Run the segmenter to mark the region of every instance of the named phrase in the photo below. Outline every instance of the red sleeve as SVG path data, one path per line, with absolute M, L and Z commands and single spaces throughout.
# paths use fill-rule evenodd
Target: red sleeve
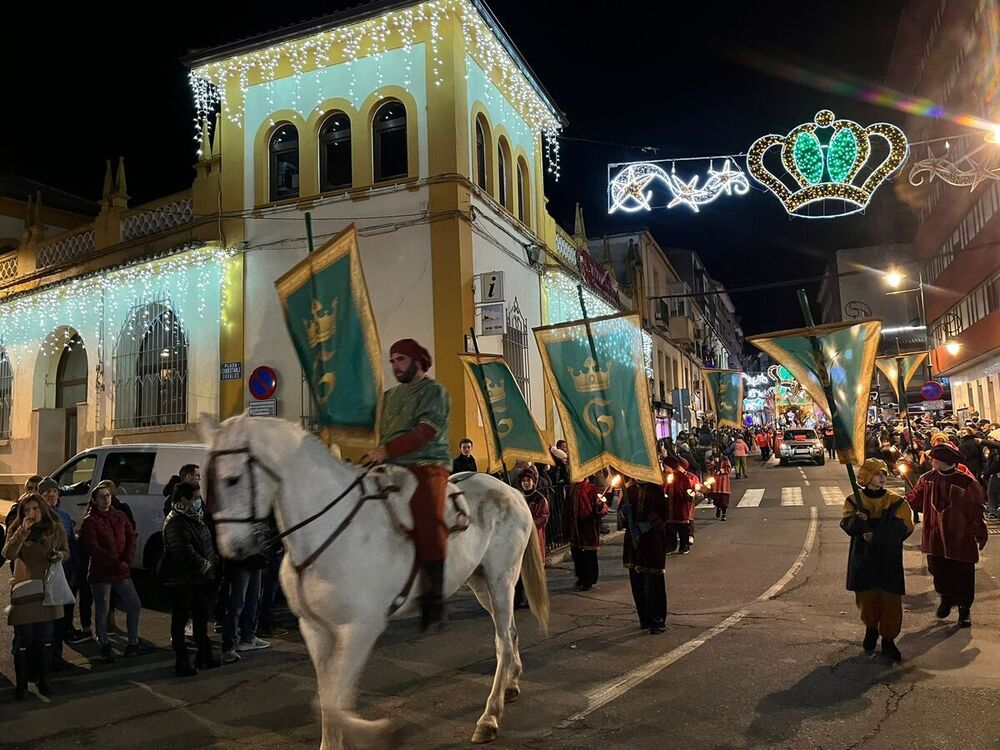
M 906 502 L 910 505 L 913 510 L 923 513 L 924 509 L 925 501 L 929 486 L 925 479 L 922 475 L 914 487 L 905 497 Z
M 594 508 L 594 501 L 596 498 L 596 487 L 588 483 L 580 486 L 577 493 L 576 504 L 577 502 L 577 518 L 581 520 L 589 518 L 593 514 Z
M 426 422 L 421 422 L 408 432 L 393 439 L 385 445 L 388 457 L 395 458 L 414 452 L 436 436 L 438 431 Z
M 537 528 L 541 529 L 545 528 L 549 519 L 550 515 L 549 505 L 547 499 L 543 496 L 536 505 L 535 512 L 533 515 L 535 524 Z

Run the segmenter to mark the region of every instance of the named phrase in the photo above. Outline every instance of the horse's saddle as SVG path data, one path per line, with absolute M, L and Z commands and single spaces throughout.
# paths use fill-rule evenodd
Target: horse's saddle
M 402 490 L 408 483 L 399 480 L 406 476 L 412 477 L 411 473 L 403 467 L 383 465 L 371 471 L 369 475 L 377 484 L 379 496 L 385 500 L 385 506 L 396 529 L 405 536 L 412 537 L 413 518 L 409 503 L 412 491 Z M 470 523 L 470 508 L 461 488 L 450 480 L 446 487 L 446 498 L 443 521 L 450 535 L 462 532 L 468 528 Z M 407 472 L 402 475 L 397 472 Z

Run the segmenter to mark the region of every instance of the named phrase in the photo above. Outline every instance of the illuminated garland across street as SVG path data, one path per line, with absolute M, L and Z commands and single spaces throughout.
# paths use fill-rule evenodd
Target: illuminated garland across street
M 812 122 L 800 124 L 786 135 L 769 134 L 760 138 L 750 147 L 747 157 L 747 171 L 780 200 L 789 214 L 811 218 L 829 218 L 851 214 L 866 208 L 876 189 L 906 161 L 909 149 L 907 140 L 901 129 L 889 123 L 877 123 L 864 127 L 851 120 L 837 119 L 831 110 L 820 110 Z M 883 139 L 889 144 L 889 154 L 861 180 L 861 172 L 867 165 L 872 152 L 871 139 L 874 135 Z M 784 171 L 776 173 L 764 165 L 765 154 L 775 146 L 780 147 L 780 160 Z M 823 214 L 810 215 L 803 210 L 817 202 L 825 203 Z M 819 136 L 832 131 L 825 145 Z M 794 184 L 794 190 L 789 186 L 789 177 Z
M 903 131 L 891 123 L 877 123 L 864 127 L 852 120 L 838 119 L 831 110 L 820 110 L 811 121 L 798 125 L 785 135 L 770 134 L 755 140 L 746 154 L 746 168 L 751 176 L 780 200 L 789 214 L 806 218 L 832 218 L 865 210 L 878 187 L 903 166 L 909 154 L 909 144 Z M 699 188 L 697 175 L 686 181 L 676 176 L 673 165 L 669 173 L 655 162 L 639 162 L 609 165 L 608 213 L 652 210 L 653 192 L 649 187 L 658 179 L 673 196 L 666 208 L 684 204 L 697 213 L 700 206 L 711 202 L 721 195 L 745 195 L 749 190 L 748 177 L 731 163 L 738 155 L 682 159 L 682 161 L 724 159 L 723 169 L 717 171 L 710 165 L 706 181 Z M 972 179 L 947 163 L 935 162 L 927 170 L 943 178 Z M 888 146 L 888 153 L 879 163 L 872 163 L 873 139 L 883 139 Z M 781 165 L 764 165 L 765 156 L 777 146 Z M 1000 178 L 980 170 L 975 179 Z
M 650 202 L 654 192 L 647 189 L 653 180 L 659 179 L 673 197 L 666 208 L 672 208 L 678 205 L 686 205 L 695 212 L 699 212 L 699 206 L 713 202 L 720 195 L 744 195 L 750 190 L 746 175 L 737 168 L 733 169 L 731 159 L 725 159 L 722 170 L 715 170 L 711 165 L 708 171 L 708 177 L 702 186 L 698 187 L 699 175 L 695 175 L 686 182 L 673 171 L 669 173 L 655 163 L 643 162 L 628 164 L 609 181 L 609 214 L 618 211 L 632 212 L 651 209 Z
M 925 183 L 924 174 L 928 183 L 938 178 L 950 185 L 958 187 L 968 187 L 973 190 L 986 179 L 1000 180 L 1000 164 L 995 156 L 982 162 L 972 159 L 974 155 L 987 146 L 982 145 L 963 157 L 956 163 L 942 157 L 936 157 L 928 147 L 927 158 L 912 163 L 908 177 L 909 183 L 917 187 Z M 963 169 L 958 164 L 963 164 L 968 167 Z

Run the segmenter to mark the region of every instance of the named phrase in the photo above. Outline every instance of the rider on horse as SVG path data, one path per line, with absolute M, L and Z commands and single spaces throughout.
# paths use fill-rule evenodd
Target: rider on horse
M 430 353 L 412 338 L 395 342 L 390 349 L 390 362 L 399 384 L 384 394 L 379 433 L 379 443 L 364 459 L 366 463 L 389 462 L 406 466 L 416 476 L 418 484 L 410 503 L 414 521 L 414 540 L 417 558 L 422 574 L 422 629 L 445 619 L 442 592 L 448 533 L 443 517 L 451 459 L 448 441 L 450 398 L 445 388 L 426 374 L 432 363 Z

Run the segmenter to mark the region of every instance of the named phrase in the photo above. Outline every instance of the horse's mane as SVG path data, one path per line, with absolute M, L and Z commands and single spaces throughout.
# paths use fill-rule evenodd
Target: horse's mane
M 298 424 L 289 420 L 278 418 L 258 418 L 249 419 L 248 427 L 252 427 L 254 431 L 259 431 L 267 433 L 278 433 L 283 441 L 299 446 L 299 450 L 306 454 L 313 464 L 327 469 L 332 473 L 340 474 L 347 473 L 353 476 L 361 473 L 363 469 L 346 461 L 333 456 L 327 446 L 311 433 L 306 431 Z

